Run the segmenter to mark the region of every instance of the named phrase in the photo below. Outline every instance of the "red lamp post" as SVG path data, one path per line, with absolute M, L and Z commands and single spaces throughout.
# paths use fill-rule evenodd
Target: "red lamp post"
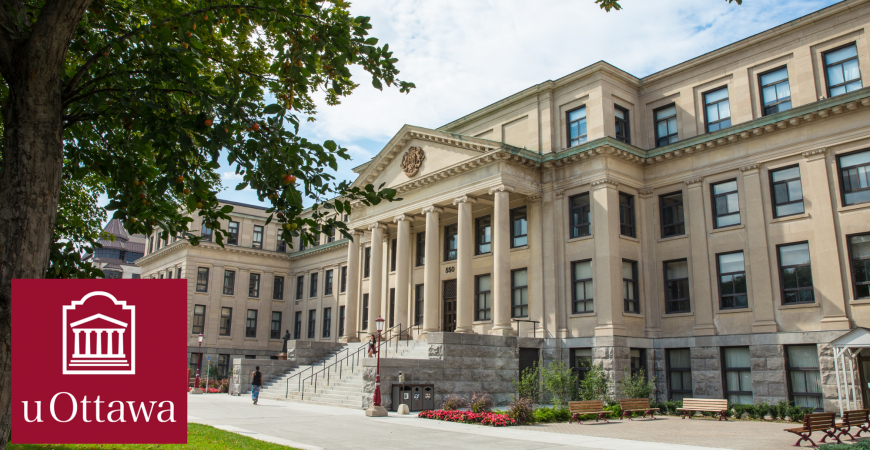
M 198 357 L 196 373 L 195 378 L 195 389 L 200 389 L 200 376 L 201 354 L 201 344 L 203 339 L 203 335 L 199 333 L 198 340 L 199 344 Z
M 379 316 L 376 320 L 376 327 L 378 334 L 377 358 L 376 381 L 373 403 L 374 407 L 380 407 L 381 405 L 380 375 L 379 365 L 380 355 L 380 350 L 381 332 L 383 331 L 384 323 L 384 319 Z

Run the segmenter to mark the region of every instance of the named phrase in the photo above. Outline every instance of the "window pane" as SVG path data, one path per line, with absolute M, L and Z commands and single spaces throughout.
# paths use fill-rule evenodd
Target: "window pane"
M 688 278 L 688 265 L 687 261 L 678 261 L 667 263 L 666 271 L 668 279 L 673 279 Z
M 633 265 L 631 262 L 623 261 L 622 264 L 622 275 L 624 279 L 633 279 Z
M 744 260 L 742 251 L 737 253 L 734 253 L 719 255 L 720 273 L 726 273 L 744 271 Z
M 587 261 L 583 262 L 579 262 L 574 264 L 575 280 L 579 280 L 592 278 L 592 270 L 591 261 Z
M 846 81 L 850 81 L 855 80 L 860 78 L 859 68 L 858 63 L 858 59 L 843 63 L 843 74 Z
M 484 275 L 479 277 L 478 278 L 478 291 L 487 291 L 491 290 L 491 280 L 490 275 Z
M 716 91 L 709 93 L 705 95 L 705 100 L 707 104 L 726 98 L 728 93 L 727 88 L 723 88 Z
M 843 69 L 841 65 L 837 65 L 827 68 L 828 80 L 829 85 L 836 85 L 840 84 L 844 82 L 843 73 Z M 832 89 L 832 94 L 834 92 Z
M 788 82 L 783 82 L 785 83 L 780 83 L 776 85 L 777 99 L 781 100 L 790 97 L 790 87 Z M 782 106 L 781 108 L 780 110 L 782 110 Z M 785 105 L 785 103 L 782 104 Z
M 791 346 L 787 347 L 789 366 L 793 368 L 819 368 L 818 352 L 815 345 L 810 345 L 808 346 Z M 803 393 L 807 391 L 799 391 Z
M 513 287 L 528 286 L 528 279 L 527 270 L 517 270 L 512 273 L 513 277 Z
M 850 238 L 851 251 L 851 255 L 853 259 L 858 258 L 870 257 L 870 234 L 866 234 L 868 235 L 854 236 Z
M 825 63 L 830 64 L 838 62 L 851 57 L 857 56 L 856 46 L 853 45 L 825 54 Z
M 715 105 L 711 105 L 707 106 L 707 119 L 708 123 L 711 122 L 718 121 L 720 117 L 719 116 L 719 111 L 718 106 L 714 104 Z
M 860 80 L 852 82 L 846 85 L 846 91 L 849 92 L 862 88 L 862 84 L 861 80 Z
M 793 203 L 776 207 L 776 214 L 778 217 L 790 215 L 804 213 L 804 208 L 803 203 Z
M 657 125 L 657 133 L 659 137 L 669 136 L 667 122 L 663 121 L 664 122 L 659 122 Z
M 676 114 L 676 110 L 675 106 L 672 106 L 656 111 L 656 119 L 660 119 L 672 116 Z
M 569 122 L 572 122 L 582 118 L 586 118 L 586 109 L 585 107 L 574 111 L 569 112 L 568 114 L 568 118 Z
M 736 348 L 724 348 L 725 366 L 727 368 L 747 368 L 751 366 L 750 361 L 749 347 L 740 347 Z M 728 389 L 731 390 L 742 390 L 740 389 Z
M 771 178 L 773 182 L 776 182 L 800 177 L 800 170 L 798 166 L 789 168 L 775 171 L 771 173 Z
M 792 245 L 779 247 L 781 263 L 784 266 L 788 266 L 802 264 L 809 264 L 810 262 L 808 243 L 801 243 Z
M 784 67 L 780 69 L 760 76 L 761 84 L 766 85 L 779 81 L 787 79 L 788 75 L 787 73 L 787 69 Z
M 672 349 L 668 351 L 669 357 L 669 364 L 671 368 L 691 368 L 690 353 L 689 349 Z
M 736 225 L 740 223 L 740 218 L 739 214 L 732 214 L 732 215 L 717 217 L 717 227 L 723 227 L 727 226 Z
M 713 191 L 715 195 L 721 194 L 729 192 L 736 191 L 737 189 L 737 180 L 733 181 L 717 184 L 713 186 Z
M 862 152 L 839 157 L 839 159 L 841 168 L 843 168 L 870 163 L 870 151 Z
M 762 89 L 762 95 L 764 104 L 768 104 L 773 103 L 777 100 L 776 90 L 776 86 L 769 86 Z
M 724 101 L 719 103 L 718 102 L 719 112 L 719 117 L 723 119 L 726 118 L 730 117 L 730 108 L 729 101 Z M 722 125 L 725 126 L 729 126 L 727 125 Z

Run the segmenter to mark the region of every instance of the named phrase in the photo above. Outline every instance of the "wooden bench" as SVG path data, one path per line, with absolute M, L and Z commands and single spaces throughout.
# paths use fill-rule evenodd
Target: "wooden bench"
M 683 407 L 676 409 L 679 411 L 683 411 L 682 418 L 691 417 L 694 412 L 714 412 L 719 414 L 719 420 L 727 420 L 726 413 L 728 409 L 728 399 L 711 399 L 687 398 L 683 400 Z
M 621 419 L 627 418 L 632 421 L 631 415 L 635 412 L 643 412 L 642 418 L 649 416 L 655 420 L 654 411 L 659 411 L 659 408 L 654 408 L 650 407 L 650 400 L 647 398 L 640 398 L 636 399 L 624 399 L 620 401 L 620 406 L 622 410 L 622 414 Z
M 814 431 L 823 431 L 825 434 L 821 440 L 822 443 L 826 443 L 826 439 L 830 437 L 834 438 L 839 444 L 841 442 L 835 433 L 837 427 L 834 422 L 835 413 L 815 413 L 805 415 L 803 423 L 800 428 L 788 428 L 783 430 L 801 436 L 793 446 L 800 446 L 802 441 L 809 441 L 813 448 L 818 446 L 809 438 Z
M 579 417 L 583 415 L 595 414 L 597 415 L 596 422 L 602 419 L 605 423 L 609 423 L 606 418 L 605 415 L 610 413 L 611 411 L 604 410 L 604 406 L 602 400 L 594 400 L 590 401 L 573 401 L 569 402 L 569 407 L 571 415 L 570 423 L 577 419 L 578 424 L 582 423 Z
M 849 436 L 855 442 L 862 432 L 866 432 L 870 433 L 870 428 L 868 428 L 868 424 L 870 424 L 870 410 L 862 409 L 862 410 L 843 411 L 842 422 L 836 424 L 839 431 L 837 435 L 838 438 L 844 435 Z M 854 436 L 849 432 L 852 427 L 858 427 L 859 429 Z

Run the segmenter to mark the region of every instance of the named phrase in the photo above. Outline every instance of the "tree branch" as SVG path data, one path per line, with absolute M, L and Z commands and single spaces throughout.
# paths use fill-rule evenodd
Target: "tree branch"
M 22 31 L 19 25 L 19 19 L 23 19 L 26 26 L 29 26 L 30 22 L 25 10 L 25 4 L 20 0 L 8 0 L 0 3 L 0 70 L 7 79 L 11 74 L 14 64 L 14 58 L 13 54 L 16 41 L 21 39 Z

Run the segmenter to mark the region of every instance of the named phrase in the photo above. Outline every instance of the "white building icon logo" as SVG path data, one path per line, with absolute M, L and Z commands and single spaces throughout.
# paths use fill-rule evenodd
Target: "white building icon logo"
M 95 291 L 85 295 L 82 299 L 63 306 L 63 374 L 135 374 L 135 306 L 127 305 L 125 301 L 119 301 L 112 295 L 103 291 Z M 94 297 L 102 297 L 110 299 L 112 303 L 100 302 L 98 307 L 84 303 Z

